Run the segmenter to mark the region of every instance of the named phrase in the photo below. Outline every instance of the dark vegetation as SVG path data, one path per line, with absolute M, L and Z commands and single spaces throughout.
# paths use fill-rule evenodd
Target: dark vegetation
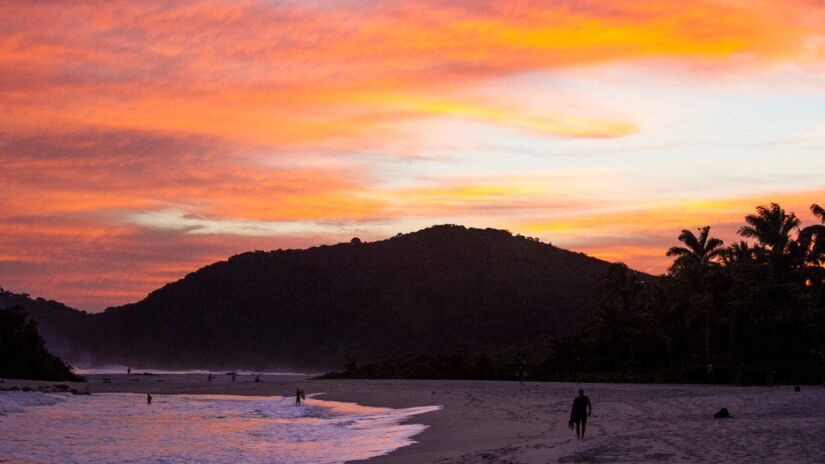
M 253 368 L 326 368 L 345 365 L 345 370 L 328 377 L 513 379 L 670 382 L 809 383 L 825 381 L 825 212 L 815 204 L 812 210 L 821 223 L 803 227 L 796 216 L 773 204 L 748 215 L 740 231 L 743 240 L 727 246 L 713 237 L 709 228 L 683 231 L 667 254 L 675 260 L 666 276 L 654 277 L 500 230 L 439 226 L 373 243 L 353 239 L 350 243 L 299 250 L 245 253 L 206 267 L 156 291 L 137 303 L 90 315 L 53 302 L 0 291 L 0 306 L 22 305 L 38 323 L 50 350 L 71 362 L 112 363 L 145 367 Z
M 473 353 L 484 350 L 496 350 L 546 336 L 559 337 L 573 334 L 593 304 L 593 296 L 599 281 L 606 275 L 611 264 L 504 231 L 444 225 L 371 243 L 354 240 L 348 243 L 308 249 L 248 252 L 206 267 L 156 291 L 138 303 L 109 309 L 99 314 L 84 314 L 55 303 L 15 296 L 48 331 L 47 343 L 74 363 L 110 363 L 146 367 L 327 369 L 339 366 L 352 356 L 368 362 L 383 356 L 400 356 L 406 353 Z
M 0 377 L 5 378 L 48 380 L 52 381 L 67 380 L 80 380 L 61 359 L 51 354 L 45 349 L 43 340 L 38 332 L 36 322 L 29 318 L 22 308 L 16 306 L 0 310 Z
M 445 351 L 386 358 L 360 367 L 352 358 L 343 372 L 330 374 L 326 377 L 405 378 L 457 378 L 668 382 L 712 382 L 750 384 L 797 383 L 819 383 L 825 379 L 825 211 L 815 204 L 811 209 L 821 223 L 802 228 L 798 218 L 774 203 L 747 216 L 739 232 L 743 240 L 728 246 L 711 236 L 709 227 L 700 228 L 697 233 L 685 229 L 678 237 L 680 243 L 666 252 L 675 259 L 666 277 L 650 278 L 615 263 L 597 287 L 594 313 L 572 337 L 548 337 L 501 349 L 485 349 L 470 354 Z
M 86 333 L 89 329 L 89 314 L 75 309 L 53 300 L 46 300 L 42 298 L 32 298 L 27 294 L 16 294 L 0 288 L 0 308 L 19 307 L 23 309 L 31 319 L 37 322 L 37 330 L 45 341 L 47 350 L 65 360 L 75 361 L 85 359 L 85 354 L 75 348 L 72 340 Z

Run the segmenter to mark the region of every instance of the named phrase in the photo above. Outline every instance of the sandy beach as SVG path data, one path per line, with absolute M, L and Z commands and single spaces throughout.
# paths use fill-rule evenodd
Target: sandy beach
M 227 375 L 219 375 L 210 384 L 202 374 L 174 375 L 133 375 L 89 375 L 87 383 L 67 384 L 81 391 L 88 389 L 92 394 L 103 392 L 150 392 L 154 395 L 181 394 L 292 395 L 297 384 L 322 399 L 352 402 L 370 406 L 399 407 L 442 405 L 443 409 L 413 417 L 414 422 L 429 425 L 424 432 L 414 437 L 417 443 L 381 457 L 370 459 L 369 463 L 473 463 L 624 462 L 825 462 L 825 387 L 804 385 L 801 392 L 794 392 L 793 387 L 741 387 L 719 386 L 595 384 L 390 380 L 314 380 L 298 376 L 261 376 L 261 383 L 255 383 L 252 376 L 240 376 L 233 383 Z M 579 441 L 566 426 L 570 404 L 578 388 L 583 388 L 593 402 L 593 411 L 585 440 Z M 729 409 L 734 419 L 723 420 L 713 419 L 712 414 L 722 407 Z M 42 385 L 38 382 L 5 380 L 1 387 Z

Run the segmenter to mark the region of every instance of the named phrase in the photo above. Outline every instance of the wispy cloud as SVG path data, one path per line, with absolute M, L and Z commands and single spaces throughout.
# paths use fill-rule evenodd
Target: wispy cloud
M 791 176 L 791 163 L 810 173 L 822 168 L 821 101 L 825 84 L 825 5 L 816 1 L 520 1 L 460 0 L 455 2 L 343 0 L 320 2 L 244 0 L 43 2 L 8 0 L 0 6 L 0 284 L 95 309 L 128 301 L 203 264 L 246 249 L 300 246 L 347 239 L 352 234 L 372 239 L 442 221 L 504 227 L 655 271 L 664 265 L 654 251 L 674 230 L 692 223 L 726 224 L 758 198 L 801 201 L 823 194 L 812 175 Z M 746 197 L 724 210 L 718 201 Z M 708 82 L 727 82 L 725 89 L 708 89 Z M 781 192 L 800 190 L 799 198 Z

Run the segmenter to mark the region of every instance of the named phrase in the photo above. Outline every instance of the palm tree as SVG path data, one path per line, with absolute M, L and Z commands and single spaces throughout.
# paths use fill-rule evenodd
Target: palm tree
M 617 263 L 610 266 L 607 274 L 599 283 L 596 290 L 596 297 L 600 310 L 595 313 L 591 321 L 591 329 L 594 333 L 596 345 L 601 348 L 599 355 L 603 355 L 617 371 L 622 371 L 622 364 L 627 362 L 630 354 L 628 347 L 630 343 L 630 332 L 635 314 L 634 309 L 638 307 L 638 295 L 641 288 L 641 283 L 635 273 L 622 263 Z
M 745 221 L 749 224 L 739 229 L 739 234 L 745 237 L 757 239 L 762 249 L 768 254 L 768 259 L 773 265 L 778 267 L 787 264 L 786 259 L 790 253 L 793 240 L 791 235 L 794 230 L 798 229 L 801 221 L 792 213 L 788 214 L 777 203 L 771 203 L 770 207 L 756 206 L 757 213 L 746 216 Z
M 722 260 L 726 266 L 731 266 L 748 263 L 754 258 L 754 250 L 750 246 L 748 242 L 742 240 L 737 243 L 735 243 L 725 249 L 722 255 Z
M 676 258 L 671 268 L 672 276 L 685 278 L 689 284 L 692 294 L 690 298 L 690 305 L 701 314 L 703 327 L 705 363 L 710 364 L 710 352 L 711 306 L 712 298 L 708 291 L 708 277 L 713 270 L 719 266 L 717 260 L 724 254 L 723 241 L 709 236 L 710 226 L 706 226 L 699 229 L 699 236 L 688 230 L 683 230 L 677 239 L 686 246 L 673 246 L 666 252 L 667 256 Z
M 825 224 L 825 208 L 822 207 L 818 204 L 812 204 L 810 208 L 812 213 L 821 220 L 822 224 Z
M 724 242 L 720 239 L 709 237 L 710 226 L 706 226 L 699 229 L 699 235 L 698 237 L 692 232 L 686 229 L 682 231 L 678 238 L 686 246 L 675 246 L 670 248 L 665 255 L 676 258 L 671 269 L 673 273 L 682 270 L 690 272 L 697 271 L 701 274 L 711 266 L 724 252 L 723 246 Z
M 815 266 L 825 263 L 825 209 L 818 204 L 812 204 L 810 209 L 814 216 L 820 219 L 821 224 L 816 224 L 803 228 L 799 235 L 799 240 L 804 248 L 805 254 L 804 259 Z
M 820 219 L 821 225 L 808 226 L 813 230 L 816 237 L 816 245 L 818 248 L 820 253 L 825 253 L 825 208 L 816 203 L 811 205 L 810 209 L 813 214 Z

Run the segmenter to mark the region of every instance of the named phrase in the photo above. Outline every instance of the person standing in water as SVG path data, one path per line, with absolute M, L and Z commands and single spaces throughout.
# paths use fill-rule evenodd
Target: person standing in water
M 147 404 L 151 404 L 152 402 L 152 398 L 151 394 L 147 393 Z
M 578 392 L 579 396 L 575 398 L 572 407 L 570 418 L 570 424 L 571 428 L 575 425 L 577 438 L 583 439 L 585 434 L 587 418 L 592 414 L 592 407 L 589 398 L 583 394 L 585 393 L 581 388 Z

